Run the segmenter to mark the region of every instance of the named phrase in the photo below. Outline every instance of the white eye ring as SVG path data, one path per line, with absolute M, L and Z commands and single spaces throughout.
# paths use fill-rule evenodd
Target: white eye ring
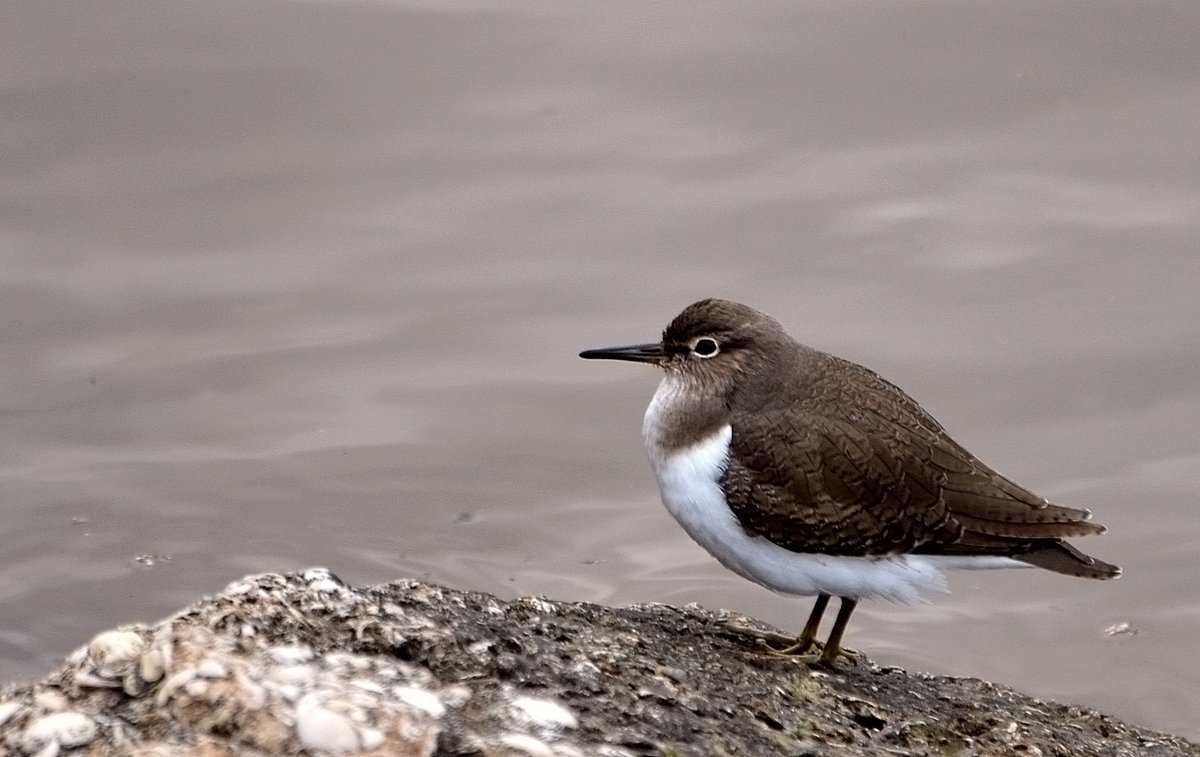
M 691 352 L 698 357 L 705 359 L 713 357 L 719 353 L 719 343 L 714 339 L 707 337 L 701 337 L 694 340 L 691 345 Z

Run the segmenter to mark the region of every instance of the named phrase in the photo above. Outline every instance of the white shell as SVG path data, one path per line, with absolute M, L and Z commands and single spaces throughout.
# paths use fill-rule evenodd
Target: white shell
M 279 663 L 288 664 L 304 663 L 313 659 L 314 655 L 312 648 L 306 645 L 298 644 L 291 644 L 272 647 L 268 652 L 272 660 Z
M 514 751 L 529 757 L 555 757 L 555 751 L 543 742 L 526 734 L 508 733 L 501 736 L 500 740 L 503 745 Z
M 20 703 L 13 701 L 0 703 L 0 726 L 2 726 L 10 720 L 15 714 L 21 710 L 22 706 Z
M 215 679 L 226 678 L 229 674 L 228 669 L 224 663 L 217 659 L 210 657 L 201 661 L 196 669 L 197 675 L 204 678 L 210 678 Z
M 577 720 L 574 714 L 564 706 L 550 700 L 527 697 L 522 697 L 513 701 L 511 706 L 540 728 L 554 730 L 577 727 Z
M 123 676 L 136 665 L 139 657 L 147 647 L 147 643 L 139 634 L 129 631 L 108 631 L 95 636 L 88 646 L 88 656 L 98 675 L 108 678 L 119 678 Z
M 398 699 L 434 718 L 440 718 L 444 713 L 446 709 L 436 694 L 423 689 L 405 686 L 406 687 L 393 687 L 393 693 Z
M 296 723 L 297 735 L 302 745 L 307 749 L 336 753 L 344 753 L 360 750 L 361 740 L 358 730 L 350 719 L 323 706 L 313 696 L 307 696 L 298 703 L 296 710 Z
M 68 711 L 43 716 L 28 726 L 23 735 L 21 746 L 23 751 L 27 754 L 41 753 L 56 754 L 58 749 L 46 750 L 52 743 L 58 747 L 73 748 L 87 744 L 95 738 L 98 732 L 97 724 L 89 717 L 77 712 Z
M 165 672 L 165 663 L 164 656 L 161 650 L 153 648 L 144 653 L 139 660 L 139 667 L 138 672 L 143 681 L 150 682 L 155 682 L 161 679 Z

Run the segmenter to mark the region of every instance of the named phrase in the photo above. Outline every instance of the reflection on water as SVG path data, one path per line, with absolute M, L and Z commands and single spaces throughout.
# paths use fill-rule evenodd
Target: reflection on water
M 794 629 L 808 603 L 772 595 L 724 571 L 690 543 L 662 510 L 639 443 L 640 414 L 656 382 L 652 372 L 578 362 L 579 348 L 652 339 L 682 305 L 709 294 L 743 300 L 777 316 L 801 339 L 875 367 L 910 391 L 976 454 L 1055 500 L 1092 508 L 1112 532 L 1086 549 L 1127 569 L 1120 583 L 1096 584 L 1029 572 L 960 576 L 927 606 L 864 605 L 850 641 L 887 664 L 989 678 L 1199 738 L 1200 664 L 1191 653 L 1200 612 L 1197 493 L 1200 488 L 1200 299 L 1196 298 L 1200 95 L 1195 4 L 981 5 L 767 4 L 443 5 L 225 2 L 186 5 L 126 0 L 97 9 L 51 0 L 13 0 L 0 9 L 0 308 L 5 326 L 0 341 L 0 679 L 36 677 L 95 631 L 124 621 L 153 620 L 247 572 L 327 565 L 355 584 L 415 575 L 471 589 L 616 603 L 660 601 L 730 607 Z M 1138 633 L 1105 635 L 1118 622 Z

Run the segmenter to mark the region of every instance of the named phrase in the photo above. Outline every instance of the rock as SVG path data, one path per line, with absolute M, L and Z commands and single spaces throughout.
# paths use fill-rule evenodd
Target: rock
M 723 613 L 658 605 L 619 608 L 527 598 L 506 603 L 491 596 L 406 580 L 364 589 L 349 588 L 327 570 L 313 569 L 299 574 L 251 576 L 153 626 L 131 626 L 99 634 L 46 680 L 0 691 L 0 752 L 31 755 L 334 755 L 488 757 L 507 755 L 543 757 L 745 754 L 978 755 L 1200 755 L 1200 747 L 1177 737 L 1131 727 L 1097 712 L 1039 701 L 985 681 L 914 674 L 862 660 L 827 673 L 761 653 Z

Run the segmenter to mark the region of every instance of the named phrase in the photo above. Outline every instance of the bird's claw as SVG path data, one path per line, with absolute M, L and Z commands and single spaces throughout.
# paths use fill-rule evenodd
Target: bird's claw
M 839 658 L 846 658 L 857 666 L 859 654 L 856 650 L 839 646 L 831 648 L 825 646 L 815 639 L 796 639 L 791 645 L 781 649 L 773 647 L 763 640 L 760 644 L 765 648 L 764 653 L 769 656 L 793 661 L 812 666 L 832 667 Z M 819 651 L 814 654 L 808 654 L 814 649 Z

